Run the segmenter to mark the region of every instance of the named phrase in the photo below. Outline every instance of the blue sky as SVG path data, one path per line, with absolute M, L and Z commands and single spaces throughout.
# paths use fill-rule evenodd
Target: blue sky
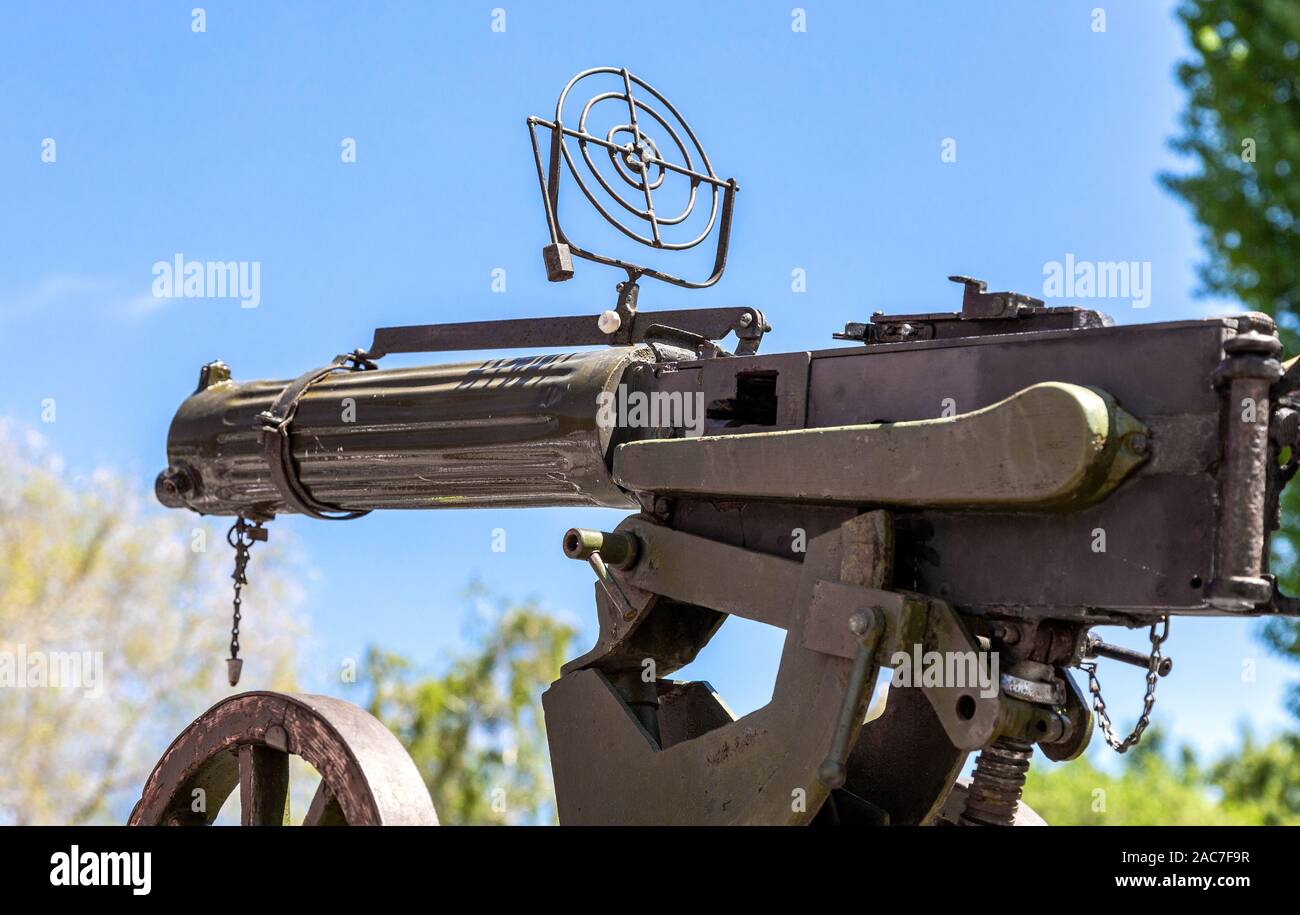
M 1157 3 L 1107 3 L 1105 32 L 1093 31 L 1094 3 L 805 3 L 807 32 L 791 31 L 791 3 L 563 3 L 205 4 L 206 32 L 193 32 L 190 1 L 128 4 L 5 3 L 0 23 L 0 327 L 10 347 L 0 367 L 0 416 L 40 430 L 74 469 L 118 466 L 147 486 L 164 463 L 165 429 L 204 361 L 222 357 L 240 379 L 288 377 L 368 341 L 374 325 L 580 313 L 608 308 L 616 275 L 587 264 L 569 284 L 547 285 L 538 252 L 546 237 L 523 118 L 551 112 L 558 89 L 580 68 L 624 64 L 663 91 L 693 124 L 718 173 L 741 180 L 730 266 L 721 284 L 704 293 L 643 284 L 642 308 L 746 304 L 762 307 L 774 326 L 766 351 L 828 347 L 832 332 L 879 309 L 909 312 L 956 308 L 958 291 L 944 277 L 963 272 L 1030 294 L 1042 293 L 1044 263 L 1066 258 L 1151 262 L 1152 305 L 1101 302 L 1120 322 L 1193 318 L 1231 305 L 1194 299 L 1197 238 L 1184 208 L 1159 188 L 1155 175 L 1176 164 L 1166 147 L 1183 100 L 1172 71 L 1185 46 L 1170 7 Z M 582 625 L 584 651 L 594 633 L 589 570 L 560 556 L 559 535 L 571 525 L 613 526 L 619 514 L 592 510 L 389 512 L 344 525 L 283 518 L 317 573 L 306 583 L 314 640 L 303 665 L 306 686 L 330 692 L 340 661 L 375 641 L 433 667 L 463 636 L 466 582 L 478 575 L 506 598 L 534 597 Z M 1162 684 L 1157 721 L 1206 749 L 1227 744 L 1242 719 L 1266 730 L 1284 721 L 1278 696 L 1292 671 L 1264 655 L 1253 622 L 1175 620 L 1171 644 L 1177 672 Z M 739 712 L 760 706 L 770 693 L 781 634 L 734 620 L 687 674 L 712 680 Z M 153 299 L 152 265 L 180 253 L 191 259 L 260 262 L 261 305 L 243 310 L 235 299 Z M 1109 704 L 1128 725 L 1140 702 L 1140 676 L 1106 667 Z M 58 422 L 41 423 L 42 400 L 57 399 Z M 807 292 L 791 292 L 792 269 L 806 270 Z M 343 139 L 356 139 L 357 162 L 341 162 Z M 506 270 L 506 293 L 491 291 L 493 268 Z M 1241 682 L 1245 658 L 1257 660 L 1257 682 Z M 506 31 L 492 31 L 493 6 L 506 9 Z M 506 530 L 506 552 L 491 552 L 493 529 Z M 956 162 L 941 161 L 944 139 L 956 140 Z M 55 163 L 40 159 L 46 137 L 57 142 Z M 1115 632 L 1116 640 L 1137 645 L 1143 634 Z

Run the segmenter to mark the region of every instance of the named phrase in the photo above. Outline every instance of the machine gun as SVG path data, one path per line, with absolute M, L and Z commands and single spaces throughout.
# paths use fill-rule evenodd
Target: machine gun
M 1171 671 L 1163 646 L 1172 616 L 1298 614 L 1268 569 L 1269 533 L 1278 526 L 1279 496 L 1300 460 L 1300 369 L 1283 368 L 1275 325 L 1263 314 L 1124 326 L 1083 307 L 1058 307 L 963 276 L 960 310 L 874 317 L 834 335 L 848 345 L 812 352 L 758 353 L 770 323 L 757 307 L 638 312 L 638 280 L 648 277 L 690 288 L 714 285 L 724 271 L 737 182 L 717 178 L 695 135 L 663 96 L 623 68 L 582 72 L 561 93 L 553 120 L 528 119 L 550 237 L 543 256 L 552 281 L 572 277 L 575 257 L 625 270 L 615 307 L 595 316 L 379 328 L 371 345 L 288 381 L 236 382 L 223 362 L 209 363 L 173 421 L 156 493 L 165 506 L 236 517 L 237 594 L 250 546 L 280 512 L 347 520 L 377 509 L 598 505 L 633 512 L 611 532 L 571 529 L 561 537 L 564 555 L 592 566 L 599 635 L 592 650 L 568 663 L 542 698 L 561 823 L 1013 823 L 1034 745 L 1052 760 L 1075 759 L 1090 742 L 1095 708 L 1107 741 L 1123 753 L 1149 723 L 1157 680 Z M 234 785 L 234 746 L 245 804 L 280 790 L 278 754 L 312 750 L 311 738 L 271 731 L 263 705 L 280 701 L 307 736 L 311 715 L 341 716 L 337 701 L 247 694 L 210 711 L 230 729 L 218 740 L 203 718 L 167 752 L 133 815 L 133 822 L 184 822 L 176 803 L 196 783 Z M 673 680 L 731 615 L 780 627 L 787 633 L 771 702 L 737 719 L 708 683 Z M 573 243 L 558 219 L 562 164 L 597 210 L 625 234 L 663 252 L 694 247 L 718 229 L 713 273 L 695 282 Z M 410 769 L 392 760 L 357 799 L 356 776 L 336 773 L 313 805 L 309 821 L 427 822 Z M 1145 669 L 1148 692 L 1136 730 L 1123 741 L 1112 732 L 1095 669 L 1103 656 Z M 392 369 L 376 367 L 385 354 L 515 348 L 570 352 Z M 618 223 L 582 180 L 571 146 L 622 208 L 649 226 L 644 236 Z M 1149 655 L 1105 644 L 1090 631 L 1099 624 L 1150 628 Z M 913 682 L 891 689 L 882 716 L 864 721 L 880 668 L 908 669 Z M 690 186 L 685 214 L 656 212 L 653 194 L 671 176 Z M 612 77 L 616 87 L 591 97 L 572 128 L 565 102 L 578 82 Z M 676 244 L 666 237 L 702 198 L 712 199 L 704 233 Z M 610 101 L 626 116 L 602 135 L 591 112 Z M 378 810 L 399 782 L 412 795 L 406 813 Z M 971 752 L 979 754 L 971 783 L 953 788 Z M 278 816 L 276 803 L 256 802 L 248 816 Z M 237 605 L 230 682 L 238 680 Z M 367 730 L 366 747 L 401 754 Z M 592 157 L 606 156 L 613 171 L 603 178 Z M 631 201 L 614 190 L 620 179 L 638 195 Z M 1091 699 L 1069 671 L 1086 672 Z

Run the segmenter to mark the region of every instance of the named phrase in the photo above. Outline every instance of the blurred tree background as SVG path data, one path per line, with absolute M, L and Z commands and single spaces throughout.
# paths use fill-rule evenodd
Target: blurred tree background
M 1238 299 L 1246 308 L 1270 314 L 1279 324 L 1287 357 L 1300 353 L 1300 4 L 1292 0 L 1192 0 L 1181 5 L 1177 15 L 1187 33 L 1191 54 L 1176 73 L 1189 95 L 1174 149 L 1188 158 L 1190 172 L 1160 176 L 1166 188 L 1187 203 L 1201 227 L 1206 258 L 1199 271 L 1203 293 Z M 1172 754 L 1159 731 L 1149 730 L 1140 745 L 1124 757 L 1117 774 L 1102 773 L 1085 758 L 1060 767 L 1039 761 L 1027 784 L 1026 799 L 1049 823 L 1113 825 L 1200 823 L 1247 824 L 1300 824 L 1300 687 L 1291 686 L 1288 705 L 1296 718 L 1292 731 L 1262 743 L 1246 731 L 1238 748 L 1203 766 L 1187 746 Z M 1284 495 L 1282 536 L 1274 539 L 1273 567 L 1289 594 L 1300 592 L 1300 486 L 1291 486 Z M 1300 662 L 1300 622 L 1276 618 L 1263 625 L 1262 638 L 1273 650 Z
M 561 664 L 571 655 L 575 629 L 540 612 L 534 603 L 513 607 L 498 601 L 486 616 L 476 617 L 470 641 L 476 647 L 468 654 L 454 658 L 445 673 L 435 676 L 414 677 L 409 662 L 398 655 L 371 647 L 362 670 L 371 695 L 368 710 L 392 730 L 415 759 L 429 789 L 442 824 L 535 824 L 556 822 L 540 695 L 558 677 Z M 483 586 L 471 586 L 471 596 L 489 604 Z
M 1181 6 L 1179 16 L 1186 29 L 1193 54 L 1178 70 L 1178 78 L 1189 94 L 1180 135 L 1172 145 L 1193 163 L 1191 173 L 1161 176 L 1165 186 L 1187 203 L 1201 226 L 1206 259 L 1199 270 L 1204 293 L 1234 297 L 1250 309 L 1265 312 L 1277 320 L 1288 357 L 1300 353 L 1300 5 L 1291 0 L 1254 0 L 1244 3 L 1225 0 L 1195 0 Z M 1274 566 L 1289 593 L 1300 591 L 1300 487 L 1292 487 L 1284 495 L 1283 536 L 1275 540 Z M 1265 629 L 1265 638 L 1274 649 L 1300 657 L 1300 630 L 1293 620 L 1274 620 Z M 1300 692 L 1292 691 L 1292 710 L 1300 716 Z
M 1140 744 L 1123 756 L 1117 773 L 1102 771 L 1086 757 L 1056 766 L 1039 757 L 1031 769 L 1025 791 L 1025 801 L 1050 824 L 1059 825 L 1300 825 L 1300 735 L 1288 732 L 1261 744 L 1248 730 L 1242 733 L 1240 745 L 1203 765 L 1189 746 L 1182 746 L 1173 753 L 1158 725 L 1147 730 Z
M 224 526 L 199 517 L 159 511 L 153 501 L 113 473 L 101 470 L 83 479 L 69 478 L 36 436 L 15 434 L 0 424 L 0 653 L 10 666 L 10 677 L 24 678 L 18 659 L 56 652 L 99 653 L 103 669 L 86 668 L 90 688 L 0 687 L 0 744 L 5 750 L 5 775 L 0 780 L 0 824 L 122 823 L 161 752 L 190 720 L 230 692 L 222 660 L 228 655 L 231 583 Z M 270 544 L 255 556 L 260 587 L 249 593 L 246 679 L 273 689 L 292 689 L 294 644 L 302 630 L 293 613 L 299 599 L 284 551 Z
M 6 775 L 0 779 L 0 825 L 121 824 L 153 767 L 173 738 L 199 714 L 230 693 L 252 688 L 294 691 L 300 647 L 306 631 L 295 612 L 302 599 L 295 584 L 305 572 L 277 535 L 254 549 L 244 607 L 244 678 L 238 690 L 226 683 L 231 591 L 231 552 L 224 539 L 227 521 L 158 510 L 151 496 L 109 470 L 71 478 L 34 432 L 23 434 L 0 423 L 0 666 L 5 677 L 23 677 L 14 665 L 41 654 L 97 652 L 103 670 L 87 668 L 85 688 L 46 688 L 0 683 L 0 744 L 6 752 Z M 448 658 L 441 675 L 417 675 L 408 660 L 372 647 L 359 671 L 360 696 L 343 696 L 366 706 L 398 735 L 423 772 L 443 824 L 546 823 L 556 819 L 539 697 L 572 651 L 573 629 L 528 605 L 513 607 L 493 599 L 477 586 L 466 653 Z M 295 768 L 293 811 L 300 819 L 316 777 L 305 764 Z M 238 822 L 237 797 L 224 807 L 218 822 Z
M 231 572 L 223 524 L 159 510 L 112 472 L 70 480 L 39 444 L 0 427 L 0 651 L 102 651 L 104 690 L 98 698 L 70 689 L 0 689 L 0 744 L 7 752 L 7 776 L 0 780 L 0 824 L 121 822 L 154 762 L 176 733 L 230 689 L 225 682 Z M 1177 14 L 1189 38 L 1190 56 L 1177 73 L 1189 97 L 1175 149 L 1187 157 L 1189 172 L 1162 176 L 1166 188 L 1186 202 L 1202 228 L 1206 259 L 1200 273 L 1204 293 L 1231 297 L 1278 320 L 1289 355 L 1300 351 L 1300 3 L 1290 0 L 1191 0 Z M 432 672 L 419 672 L 401 655 L 371 647 L 361 669 L 356 698 L 398 735 L 418 763 L 444 823 L 540 823 L 555 819 L 539 697 L 572 651 L 573 629 L 529 606 L 488 601 L 481 591 L 471 596 L 491 611 L 471 616 L 469 648 Z M 1290 731 L 1262 741 L 1244 731 L 1237 748 L 1203 761 L 1188 747 L 1172 748 L 1156 727 L 1110 773 L 1084 759 L 1056 767 L 1040 761 L 1030 775 L 1025 800 L 1056 824 L 1300 823 L 1300 689 L 1289 698 L 1296 721 Z M 303 631 L 294 614 L 299 568 L 275 537 L 255 551 L 248 599 L 245 684 L 293 690 L 296 644 Z M 1275 568 L 1291 593 L 1300 592 L 1300 485 L 1286 495 L 1283 536 L 1276 539 Z M 1300 662 L 1300 625 L 1273 619 L 1261 633 L 1271 648 Z

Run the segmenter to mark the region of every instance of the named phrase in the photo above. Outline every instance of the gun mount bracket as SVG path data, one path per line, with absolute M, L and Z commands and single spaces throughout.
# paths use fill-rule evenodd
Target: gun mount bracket
M 611 550 L 607 572 L 641 611 L 636 622 L 627 623 L 597 587 L 601 634 L 594 651 L 566 665 L 543 698 L 562 820 L 571 823 L 696 823 L 809 823 L 835 794 L 842 803 L 863 801 L 894 822 L 929 822 L 952 786 L 968 751 L 986 745 L 1008 726 L 1037 720 L 1021 704 L 968 686 L 929 686 L 892 693 L 884 717 L 864 728 L 864 713 L 879 669 L 905 649 L 986 651 L 947 604 L 920 594 L 887 590 L 892 562 L 892 521 L 886 511 L 862 514 L 810 542 L 804 563 L 669 529 L 638 517 L 626 519 L 614 534 L 572 531 L 566 537 L 566 556 L 582 558 L 598 548 Z M 771 703 L 737 720 L 709 685 L 663 679 L 695 657 L 728 614 L 771 624 L 788 631 Z M 911 787 L 903 792 L 881 763 L 924 747 L 905 772 Z M 640 677 L 646 657 L 654 659 L 655 692 L 645 698 L 629 689 L 629 671 Z M 806 793 L 806 806 L 790 805 L 791 791 Z

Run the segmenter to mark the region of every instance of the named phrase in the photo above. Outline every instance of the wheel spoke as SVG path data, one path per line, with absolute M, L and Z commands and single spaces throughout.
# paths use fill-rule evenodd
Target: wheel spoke
M 347 825 L 342 809 L 336 797 L 322 777 L 313 798 L 308 811 L 303 821 L 303 826 L 342 826 Z
M 287 825 L 289 813 L 288 792 L 288 754 L 268 747 L 244 743 L 239 748 L 239 772 L 241 811 L 241 825 Z

